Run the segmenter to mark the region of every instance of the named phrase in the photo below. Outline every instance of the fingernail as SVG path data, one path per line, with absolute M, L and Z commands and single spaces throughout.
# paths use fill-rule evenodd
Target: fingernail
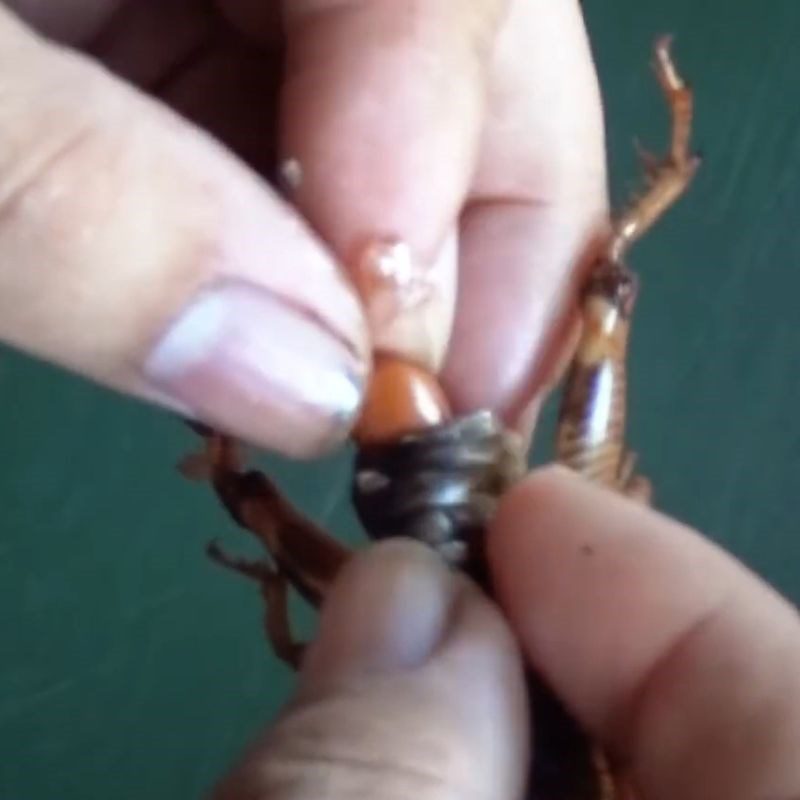
M 439 556 L 418 543 L 397 540 L 376 545 L 368 552 L 355 558 L 345 569 L 334 586 L 322 612 L 318 637 L 308 651 L 303 669 L 302 684 L 308 686 L 365 673 L 384 673 L 413 669 L 426 663 L 447 635 L 463 584 L 444 564 Z
M 364 366 L 347 347 L 311 317 L 257 286 L 234 281 L 216 285 L 200 294 L 170 326 L 145 363 L 145 373 L 153 389 L 206 422 L 236 436 L 293 457 L 311 456 L 344 437 L 358 410 L 364 381 Z
M 437 257 L 428 263 L 400 239 L 376 239 L 369 242 L 359 255 L 354 266 L 355 281 L 365 306 L 375 349 L 404 356 L 437 371 L 445 353 L 452 325 L 454 305 L 457 258 L 457 236 L 453 231 L 446 239 Z

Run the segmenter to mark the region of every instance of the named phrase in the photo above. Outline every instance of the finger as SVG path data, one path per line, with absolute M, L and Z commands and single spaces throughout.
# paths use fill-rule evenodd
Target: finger
M 461 229 L 460 296 L 444 378 L 456 406 L 463 410 L 493 407 L 513 423 L 550 375 L 569 334 L 575 283 L 598 235 L 606 225 L 607 210 L 603 118 L 596 77 L 578 2 L 543 0 L 517 0 L 503 23 L 492 62 L 488 111 L 482 151 Z
M 434 368 L 440 365 L 449 337 L 456 290 L 457 222 L 472 176 L 484 118 L 486 73 L 496 29 L 506 4 L 505 0 L 384 2 L 332 2 L 328 0 L 284 0 L 288 45 L 288 65 L 283 104 L 283 151 L 294 183 L 292 197 L 350 269 L 365 294 L 375 274 L 387 284 L 386 293 L 370 286 L 368 308 L 377 347 L 400 353 Z M 403 308 L 386 307 L 396 283 L 417 288 Z M 367 247 L 372 240 L 388 243 L 384 248 Z M 391 247 L 394 241 L 404 242 L 408 249 Z
M 297 217 L 250 172 L 202 134 L 114 80 L 87 61 L 40 41 L 4 11 L 0 11 L 0 90 L 5 99 L 0 109 L 0 339 L 128 393 L 157 401 L 261 445 L 292 455 L 309 455 L 339 440 L 346 432 L 359 403 L 367 347 L 365 327 L 358 300 L 332 258 Z
M 155 94 L 183 117 L 213 135 L 261 175 L 275 176 L 277 124 L 283 53 L 278 41 L 270 41 L 264 28 L 236 31 L 213 5 L 189 0 L 171 0 L 162 3 L 127 3 L 114 15 L 113 22 L 92 39 L 88 52 L 108 69 L 138 87 Z M 277 19 L 280 12 L 276 4 L 258 5 Z M 277 40 L 281 34 L 278 18 L 271 39 Z M 230 20 L 234 25 L 248 20 L 237 20 L 231 13 Z M 259 43 L 252 41 L 253 34 L 260 32 Z
M 502 501 L 490 538 L 490 555 L 500 595 L 529 658 L 584 723 L 628 763 L 647 800 L 665 798 L 791 798 L 800 794 L 800 767 L 796 755 L 800 732 L 800 622 L 796 611 L 726 554 L 698 535 L 641 506 L 595 488 L 557 469 L 535 474 Z
M 522 670 L 517 648 L 495 609 L 472 587 L 446 570 L 435 556 L 418 545 L 396 542 L 379 546 L 346 567 L 323 611 L 319 637 L 307 656 L 298 695 L 275 726 L 250 751 L 218 789 L 217 800 L 269 797 L 275 800 L 324 797 L 329 800 L 365 797 L 387 800 L 412 797 L 422 800 L 467 796 L 501 800 L 519 796 L 525 775 L 526 727 Z

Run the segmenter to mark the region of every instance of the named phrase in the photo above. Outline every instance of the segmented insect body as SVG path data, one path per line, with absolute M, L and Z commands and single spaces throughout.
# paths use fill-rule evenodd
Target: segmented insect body
M 624 440 L 627 390 L 626 355 L 630 323 L 637 289 L 635 276 L 626 269 L 607 262 L 596 269 L 587 282 L 582 300 L 582 318 L 584 330 L 578 344 L 563 392 L 556 446 L 558 461 L 592 480 L 610 486 L 618 486 L 624 479 Z
M 484 532 L 500 494 L 524 473 L 526 457 L 519 440 L 488 410 L 454 420 L 435 377 L 386 354 L 378 358 L 361 423 L 356 430 L 357 453 L 352 493 L 355 507 L 367 533 L 374 537 L 401 536 L 414 538 L 435 549 L 450 564 L 469 573 L 491 593 L 483 551 Z M 656 72 L 672 113 L 672 145 L 664 161 L 648 160 L 649 183 L 644 193 L 620 216 L 582 291 L 581 304 L 582 332 L 563 392 L 556 445 L 556 459 L 590 480 L 646 501 L 650 498 L 649 482 L 634 473 L 634 456 L 625 449 L 626 355 L 631 316 L 636 298 L 636 279 L 622 262 L 625 252 L 685 190 L 699 162 L 688 150 L 692 95 L 675 72 L 667 38 L 656 44 Z M 215 560 L 258 582 L 267 605 L 265 631 L 278 656 L 296 667 L 304 650 L 292 637 L 287 611 L 287 588 L 293 584 L 311 604 L 318 606 L 349 552 L 289 505 L 265 475 L 244 469 L 236 444 L 218 433 L 195 426 L 206 442 L 205 453 L 185 460 L 184 470 L 189 476 L 207 478 L 234 519 L 259 538 L 272 560 L 253 563 L 233 558 L 213 544 L 208 551 Z M 629 784 L 613 774 L 603 753 L 587 737 L 558 701 L 534 675 L 530 677 L 530 693 L 536 730 L 530 800 L 632 800 Z
M 568 375 L 562 399 L 556 445 L 556 459 L 588 479 L 646 501 L 651 500 L 650 482 L 635 473 L 635 456 L 625 448 L 625 434 L 627 378 L 626 369 L 629 332 L 638 289 L 636 276 L 624 265 L 624 255 L 685 191 L 699 166 L 701 160 L 689 150 L 693 106 L 692 93 L 678 73 L 671 58 L 669 36 L 656 42 L 655 54 L 656 75 L 668 105 L 672 123 L 670 145 L 666 158 L 659 160 L 642 152 L 647 178 L 645 190 L 615 222 L 608 243 L 590 274 L 581 297 L 582 333 Z
M 414 538 L 437 550 L 448 563 L 477 576 L 484 562 L 482 548 L 483 533 L 498 496 L 524 473 L 524 453 L 518 437 L 506 429 L 494 415 L 488 412 L 480 412 L 407 435 L 394 442 L 361 446 L 356 457 L 353 496 L 354 505 L 365 530 L 376 539 L 397 536 Z

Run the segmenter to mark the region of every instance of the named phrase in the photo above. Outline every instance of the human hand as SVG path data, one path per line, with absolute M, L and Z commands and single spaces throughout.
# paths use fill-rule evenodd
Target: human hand
M 347 566 L 322 613 L 319 637 L 310 648 L 295 697 L 278 721 L 218 789 L 215 800 L 389 798 L 424 800 L 464 797 L 506 800 L 520 797 L 529 757 L 523 660 L 544 676 L 590 733 L 630 769 L 644 800 L 752 800 L 800 797 L 800 622 L 796 611 L 748 571 L 701 536 L 648 509 L 594 487 L 557 468 L 533 474 L 503 499 L 489 539 L 489 556 L 509 629 L 494 606 L 464 579 L 449 573 L 419 545 L 394 542 L 376 547 Z
M 576 261 L 605 219 L 606 206 L 602 121 L 595 79 L 577 0 L 359 2 L 227 0 L 213 4 L 182 0 L 159 3 L 10 0 L 0 10 L 0 340 L 120 390 L 168 406 L 260 445 L 294 456 L 312 456 L 345 437 L 352 422 L 375 343 L 438 368 L 443 365 L 443 380 L 457 410 L 489 407 L 514 418 L 545 379 L 563 335 Z M 426 302 L 385 325 L 362 306 L 354 288 L 357 250 L 372 237 L 395 237 L 408 243 L 418 268 L 437 289 Z M 302 169 L 289 206 L 259 176 L 273 169 L 275 151 Z M 47 38 L 39 38 L 7 9 L 12 9 Z M 280 49 L 286 45 L 289 62 L 282 78 Z M 69 44 L 85 55 L 61 49 L 55 42 Z

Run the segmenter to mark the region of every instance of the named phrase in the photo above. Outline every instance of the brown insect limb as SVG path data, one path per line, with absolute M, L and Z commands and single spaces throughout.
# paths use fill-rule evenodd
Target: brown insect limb
M 669 153 L 658 163 L 647 155 L 644 166 L 649 172 L 647 189 L 613 224 L 609 242 L 589 276 L 582 294 L 582 331 L 564 387 L 558 425 L 556 449 L 557 460 L 590 480 L 647 503 L 651 501 L 652 489 L 648 480 L 634 473 L 635 458 L 625 446 L 628 338 L 638 289 L 637 277 L 621 262 L 626 249 L 657 221 L 687 188 L 699 164 L 699 159 L 689 153 L 692 112 L 692 93 L 678 73 L 670 54 L 670 39 L 664 36 L 655 45 L 656 74 L 672 113 L 672 133 Z
M 644 159 L 649 180 L 645 191 L 615 223 L 606 253 L 607 259 L 612 262 L 619 263 L 631 245 L 645 233 L 686 190 L 700 163 L 700 157 L 691 153 L 689 147 L 693 110 L 693 98 L 691 90 L 679 75 L 671 56 L 671 37 L 662 37 L 655 45 L 655 71 L 671 114 L 672 122 L 671 141 L 668 154 L 659 162 L 648 154 Z
M 272 561 L 249 561 L 229 556 L 215 542 L 209 545 L 207 553 L 216 563 L 258 582 L 265 602 L 265 630 L 276 655 L 293 667 L 297 667 L 304 648 L 292 635 L 288 611 L 288 589 L 291 584 L 313 606 L 318 607 L 329 585 L 348 556 L 348 550 L 293 507 L 270 480 L 260 472 L 244 469 L 240 448 L 233 439 L 207 429 L 197 430 L 204 439 L 205 448 L 202 453 L 189 456 L 180 467 L 194 478 L 207 478 L 224 506 L 235 521 L 258 538 Z
M 226 552 L 214 541 L 207 546 L 207 555 L 217 564 L 255 581 L 259 586 L 264 602 L 265 609 L 264 624 L 266 636 L 276 656 L 294 669 L 299 668 L 305 646 L 295 640 L 291 628 L 288 606 L 288 594 L 289 584 L 286 576 L 263 560 L 259 561 L 250 561 L 233 557 Z
M 657 156 L 643 146 L 639 140 L 635 138 L 634 143 L 634 147 L 637 157 L 645 176 L 645 185 L 649 186 L 657 179 L 662 160 Z

